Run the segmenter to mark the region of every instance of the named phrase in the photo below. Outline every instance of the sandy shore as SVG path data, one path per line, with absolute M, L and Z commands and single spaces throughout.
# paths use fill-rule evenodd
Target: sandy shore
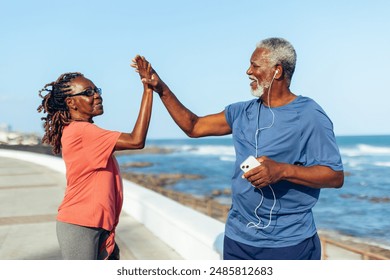
M 180 180 L 186 179 L 195 180 L 203 178 L 200 176 L 189 174 L 147 174 L 140 172 L 122 172 L 123 178 L 134 182 L 142 186 L 148 186 L 152 189 L 164 189 L 164 187 L 174 184 Z M 320 236 L 326 237 L 326 238 L 363 251 L 381 255 L 389 259 L 390 259 L 390 249 L 379 244 L 373 244 L 367 240 L 346 235 L 324 229 L 320 229 L 319 232 Z M 0 145 L 0 149 L 6 149 L 19 150 L 53 155 L 50 147 L 42 145 L 32 146 L 17 145 L 13 146 L 5 145 Z M 142 150 L 117 152 L 116 154 L 130 154 L 151 153 L 164 154 L 171 153 L 173 149 L 164 149 L 157 147 L 148 147 Z M 230 195 L 230 190 L 213 193 L 209 197 L 201 198 L 194 198 L 192 199 L 208 200 L 214 200 L 213 203 L 219 204 L 218 199 L 220 195 L 226 196 Z M 152 163 L 144 162 L 131 163 L 131 167 L 137 167 L 141 168 L 149 165 Z M 193 205 L 193 202 L 188 202 L 189 206 Z M 128 165 L 123 166 L 128 168 Z

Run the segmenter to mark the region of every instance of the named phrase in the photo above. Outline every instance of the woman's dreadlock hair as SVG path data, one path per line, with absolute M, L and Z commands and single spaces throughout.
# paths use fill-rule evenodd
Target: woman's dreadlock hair
M 45 121 L 44 126 L 45 133 L 42 139 L 42 143 L 50 144 L 53 148 L 52 150 L 54 154 L 59 154 L 61 151 L 61 139 L 64 126 L 69 125 L 71 117 L 67 106 L 65 102 L 67 92 L 70 92 L 70 82 L 75 78 L 84 75 L 77 72 L 64 73 L 54 82 L 46 84 L 43 89 L 39 91 L 39 96 L 43 98 L 42 103 L 37 109 L 39 113 L 43 111 L 43 113 L 47 113 L 46 117 L 42 117 L 41 120 Z M 41 92 L 49 92 L 43 96 Z

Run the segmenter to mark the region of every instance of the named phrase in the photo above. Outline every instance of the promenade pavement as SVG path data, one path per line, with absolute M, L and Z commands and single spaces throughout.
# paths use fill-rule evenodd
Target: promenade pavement
M 0 157 L 0 260 L 57 260 L 62 259 L 56 235 L 56 220 L 57 209 L 64 195 L 66 183 L 64 174 L 52 170 L 40 165 L 16 159 L 5 157 Z M 177 260 L 182 258 L 179 254 L 159 239 L 146 228 L 129 215 L 122 212 L 117 230 L 116 240 L 121 250 L 121 260 Z

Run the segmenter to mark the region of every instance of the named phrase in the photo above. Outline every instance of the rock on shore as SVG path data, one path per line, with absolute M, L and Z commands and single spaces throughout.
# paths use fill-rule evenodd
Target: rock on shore
M 186 174 L 165 174 L 167 173 L 155 174 L 136 173 L 130 172 L 122 172 L 122 177 L 135 183 L 143 186 L 154 187 L 160 187 L 162 188 L 176 183 L 180 180 L 186 179 L 195 180 L 204 178 L 200 175 Z

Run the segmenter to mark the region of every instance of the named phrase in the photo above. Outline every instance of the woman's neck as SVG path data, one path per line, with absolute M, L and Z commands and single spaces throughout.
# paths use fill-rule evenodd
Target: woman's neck
M 86 122 L 93 123 L 93 121 L 91 118 L 90 120 L 86 119 L 77 118 L 73 118 L 69 121 L 74 122 L 72 121 L 77 122 Z

